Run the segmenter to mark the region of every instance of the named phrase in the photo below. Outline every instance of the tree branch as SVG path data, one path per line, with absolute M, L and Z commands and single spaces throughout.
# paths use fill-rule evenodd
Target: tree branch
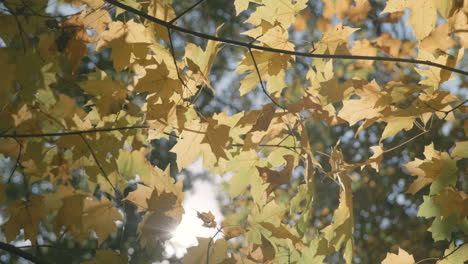
M 0 135 L 0 138 L 25 138 L 44 137 L 65 136 L 74 135 L 78 135 L 92 133 L 106 132 L 117 131 L 127 130 L 138 129 L 151 129 L 151 127 L 146 125 L 142 125 L 140 126 L 119 127 L 113 128 L 102 128 L 86 130 L 79 131 L 61 132 L 48 133 L 28 134 L 12 134 Z
M 205 39 L 212 40 L 230 45 L 244 47 L 248 49 L 262 50 L 265 51 L 293 55 L 302 57 L 321 58 L 329 59 L 360 60 L 385 61 L 416 64 L 419 64 L 436 67 L 468 76 L 468 72 L 441 64 L 433 62 L 414 59 L 397 58 L 373 56 L 346 55 L 328 54 L 315 54 L 274 48 L 256 45 L 230 39 L 218 37 L 177 26 L 171 23 L 157 18 L 147 14 L 139 10 L 126 5 L 116 0 L 104 0 L 105 2 L 123 9 L 133 14 L 157 24 L 170 28 L 173 30 Z
M 48 263 L 44 261 L 35 256 L 12 245 L 6 243 L 0 242 L 0 249 L 1 249 L 8 252 L 9 253 L 20 257 L 30 261 L 37 264 L 46 264 Z
M 172 24 L 187 13 L 189 12 L 200 4 L 204 1 L 206 0 L 200 0 L 194 4 L 180 14 L 175 17 L 175 18 L 168 22 L 171 24 Z

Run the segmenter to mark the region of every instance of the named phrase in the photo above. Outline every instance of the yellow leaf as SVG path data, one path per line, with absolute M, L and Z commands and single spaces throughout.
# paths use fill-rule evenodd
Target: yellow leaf
M 383 117 L 382 113 L 388 106 L 387 102 L 391 99 L 386 93 L 382 92 L 380 88 L 376 82 L 372 80 L 372 82 L 368 84 L 363 86 L 362 89 L 357 89 L 355 93 L 362 98 L 358 100 L 354 99 L 344 100 L 342 109 L 340 111 L 338 116 L 349 122 L 350 126 L 355 124 L 362 119 L 372 120 L 377 119 Z
M 149 206 L 148 205 L 148 201 L 151 196 L 153 189 L 147 186 L 141 184 L 137 184 L 137 189 L 131 192 L 127 195 L 125 199 L 131 202 L 137 206 L 137 210 L 140 212 L 148 210 Z
M 326 53 L 330 54 L 341 53 L 349 53 L 346 46 L 349 41 L 349 36 L 359 29 L 344 26 L 340 23 L 333 28 L 331 28 L 324 33 L 321 39 L 315 46 L 316 50 L 314 51 L 317 53 Z M 344 49 L 344 52 L 341 50 Z
M 263 0 L 262 3 L 263 5 L 257 8 L 255 12 L 250 15 L 249 19 L 244 22 L 249 23 L 257 26 L 260 25 L 263 19 L 271 24 L 279 23 L 286 29 L 290 27 L 294 23 L 296 16 L 301 10 L 306 8 L 307 4 L 307 0 L 284 1 L 272 0 Z
M 468 141 L 462 141 L 460 142 L 456 142 L 455 147 L 452 152 L 451 155 L 452 157 L 463 158 L 468 158 Z
M 147 35 L 145 27 L 141 23 L 137 23 L 131 20 L 126 23 L 119 21 L 115 21 L 110 23 L 107 30 L 100 34 L 100 38 L 95 49 L 98 51 L 104 48 L 110 47 L 112 50 L 111 59 L 113 60 L 115 69 L 119 71 L 123 70 L 129 65 L 138 59 L 146 57 L 148 45 L 151 44 L 151 40 Z
M 423 39 L 420 45 L 420 48 L 434 55 L 437 50 L 441 50 L 445 52 L 448 52 L 450 48 L 454 46 L 456 43 L 452 38 L 449 31 L 449 24 L 444 24 L 438 26 L 429 36 Z M 449 0 L 445 2 L 450 2 Z
M 213 263 L 230 263 L 226 262 L 229 258 L 227 254 L 227 250 L 229 249 L 229 245 L 224 239 L 219 239 L 215 241 L 211 241 L 211 238 L 203 238 L 197 237 L 198 245 L 193 247 L 188 248 L 186 256 L 182 260 L 182 264 L 190 264 Z
M 449 264 L 466 263 L 467 260 L 468 262 L 468 244 L 465 243 L 459 246 L 461 248 L 459 248 L 454 244 L 456 243 L 451 243 L 449 247 L 444 252 L 444 258 L 436 262 L 438 263 L 435 264 Z
M 355 41 L 353 46 L 350 51 L 352 55 L 374 56 L 376 57 L 378 49 L 373 46 L 369 40 L 364 39 L 364 40 Z M 374 61 L 372 60 L 357 60 L 355 65 L 359 68 L 363 68 L 370 67 L 373 65 Z
M 248 0 L 235 0 L 234 3 L 235 8 L 237 17 L 241 12 L 242 12 L 247 9 L 250 1 Z
M 398 254 L 388 253 L 387 254 L 386 258 L 380 263 L 383 264 L 413 264 L 416 262 L 415 261 L 412 255 L 409 254 L 404 250 L 400 248 L 399 249 Z
M 391 12 L 402 11 L 407 8 L 410 8 L 411 11 L 409 21 L 408 19 L 408 24 L 412 25 L 415 34 L 418 40 L 421 40 L 430 34 L 434 28 L 437 17 L 437 12 L 436 3 L 440 0 L 420 0 L 416 1 L 408 0 L 388 0 L 385 8 L 380 14 Z
M 140 78 L 137 83 L 135 87 L 135 92 L 141 93 L 142 92 L 157 93 L 157 97 L 163 97 L 170 98 L 174 92 L 182 94 L 182 85 L 178 79 L 174 79 L 169 76 L 169 71 L 165 63 L 163 62 L 155 68 L 146 67 L 146 75 Z
M 382 118 L 387 124 L 384 130 L 380 139 L 380 142 L 385 139 L 387 138 L 395 135 L 402 130 L 406 130 L 406 131 L 410 130 L 413 126 L 413 123 L 415 119 L 415 117 L 409 117 L 389 116 L 389 117 Z

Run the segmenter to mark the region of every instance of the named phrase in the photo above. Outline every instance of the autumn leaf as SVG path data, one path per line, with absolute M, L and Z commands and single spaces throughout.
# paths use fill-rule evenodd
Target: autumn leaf
M 407 0 L 388 0 L 385 9 L 381 13 L 381 14 L 389 12 L 403 11 L 404 9 L 409 8 L 411 9 L 410 17 L 407 23 L 412 25 L 416 37 L 420 40 L 427 36 L 434 30 L 435 24 L 437 17 L 437 11 L 436 0 L 409 1 Z
M 286 161 L 286 166 L 280 171 L 272 170 L 267 168 L 257 167 L 260 175 L 264 182 L 269 184 L 266 190 L 267 196 L 271 193 L 281 185 L 289 182 L 294 165 L 294 158 L 291 154 L 283 157 Z
M 214 263 L 227 264 L 231 263 L 227 254 L 227 251 L 229 247 L 228 243 L 225 240 L 221 239 L 214 241 L 210 238 L 197 238 L 198 242 L 198 246 L 187 248 L 188 253 L 182 260 L 182 264 L 190 264 L 207 263 L 205 262 Z
M 44 199 L 43 196 L 34 195 L 29 197 L 28 201 L 18 200 L 14 201 L 8 206 L 7 211 L 10 215 L 9 220 L 5 223 L 3 225 L 4 230 L 7 241 L 12 241 L 20 234 L 20 230 L 24 230 L 24 237 L 29 240 L 33 244 L 37 243 L 36 237 L 37 238 L 39 231 L 39 226 L 40 222 L 45 222 L 46 218 L 45 211 L 45 206 L 43 202 Z
M 203 221 L 203 226 L 210 228 L 212 228 L 216 227 L 217 223 L 216 223 L 214 215 L 210 211 L 206 213 L 204 212 L 198 212 L 197 210 L 197 216 L 199 219 Z
M 225 235 L 224 238 L 227 240 L 237 237 L 245 233 L 245 231 L 243 228 L 234 226 L 235 227 L 225 227 L 222 229 L 226 230 L 224 232 Z
M 122 221 L 122 216 L 118 211 L 106 197 L 102 197 L 101 201 L 94 199 L 85 199 L 83 206 L 82 222 L 83 226 L 83 230 L 94 230 L 98 237 L 98 243 L 101 244 L 111 233 L 115 233 L 117 231 L 117 227 L 115 221 Z
M 126 200 L 130 201 L 131 202 L 137 206 L 137 210 L 141 212 L 144 211 L 148 210 L 149 206 L 148 205 L 148 201 L 151 196 L 153 189 L 147 186 L 141 184 L 137 184 L 137 189 L 131 192 L 127 195 Z
M 386 258 L 380 263 L 383 264 L 413 264 L 416 262 L 415 261 L 412 255 L 409 254 L 404 250 L 400 248 L 399 249 L 398 254 L 388 253 L 387 254 Z

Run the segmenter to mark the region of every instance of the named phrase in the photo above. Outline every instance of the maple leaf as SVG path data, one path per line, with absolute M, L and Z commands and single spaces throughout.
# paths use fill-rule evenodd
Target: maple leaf
M 250 0 L 235 0 L 234 3 L 235 8 L 237 17 L 241 12 L 242 12 L 247 9 L 249 4 Z
M 424 152 L 425 160 L 416 159 L 404 165 L 412 175 L 418 177 L 408 188 L 407 192 L 413 194 L 417 192 L 425 186 L 431 183 L 431 194 L 437 194 L 440 190 L 456 181 L 456 160 L 451 158 L 446 152 L 439 152 L 435 150 L 432 144 L 427 146 L 426 145 Z
M 453 32 L 456 32 L 455 35 L 459 40 L 459 42 L 464 48 L 468 48 L 468 34 L 466 31 L 468 28 L 468 16 L 464 11 L 460 9 L 449 19 L 449 24 L 452 29 Z
M 315 49 L 314 53 L 319 53 L 334 54 L 338 53 L 343 54 L 350 54 L 346 46 L 349 40 L 350 35 L 359 29 L 344 26 L 340 23 L 333 28 L 331 28 L 325 32 L 319 42 L 315 45 Z
M 408 24 L 412 25 L 415 34 L 419 41 L 421 40 L 430 34 L 434 28 L 437 17 L 437 9 L 436 4 L 437 0 L 423 0 L 419 1 L 401 0 L 388 0 L 385 8 L 380 14 L 391 12 L 402 11 L 407 8 L 410 8 L 411 12 L 409 17 Z
M 171 1 L 165 0 L 150 0 L 148 8 L 148 14 L 164 21 L 170 21 L 175 18 L 175 12 L 171 5 Z M 153 31 L 156 38 L 164 40 L 167 43 L 169 39 L 167 28 L 159 24 L 151 23 L 148 20 L 145 25 Z
M 0 139 L 0 153 L 1 153 L 7 156 L 15 158 L 18 157 L 20 146 L 14 139 L 7 138 L 5 139 Z
M 217 240 L 214 243 L 211 238 L 203 238 L 197 237 L 198 245 L 187 249 L 187 254 L 182 260 L 182 264 L 187 264 L 212 263 L 228 264 L 233 263 L 228 256 L 227 252 L 229 245 L 225 240 L 221 239 Z
M 441 25 L 437 26 L 435 30 L 427 37 L 422 40 L 421 43 L 421 49 L 433 54 L 438 50 L 441 50 L 445 52 L 448 52 L 449 48 L 453 47 L 455 45 L 455 41 L 450 37 L 448 24 L 444 24 L 446 25 Z
M 214 154 L 218 159 L 221 158 L 228 159 L 224 149 L 228 149 L 230 141 L 229 133 L 230 127 L 226 125 L 222 124 L 218 124 L 218 121 L 214 119 L 208 119 L 208 125 L 206 129 L 206 134 L 201 143 L 205 143 L 209 144 Z
M 108 80 L 90 80 L 80 83 L 80 87 L 89 94 L 96 97 L 92 100 L 98 108 L 100 113 L 105 116 L 119 111 L 122 109 L 124 101 L 127 95 L 127 91 L 123 84 L 117 81 L 106 79 Z
M 162 63 L 155 68 L 151 66 L 146 68 L 146 74 L 138 80 L 134 90 L 137 92 L 144 92 L 157 93 L 158 97 L 169 97 L 175 92 L 182 94 L 182 85 L 178 79 L 174 79 L 169 76 L 169 71 L 164 61 Z
M 341 118 L 349 122 L 350 125 L 353 125 L 362 119 L 371 120 L 376 120 L 384 116 L 382 112 L 388 107 L 387 102 L 391 100 L 388 95 L 384 92 L 382 92 L 378 85 L 374 80 L 372 82 L 364 86 L 360 89 L 356 89 L 355 94 L 361 97 L 359 100 L 353 99 L 343 100 L 343 106 L 338 115 Z
M 418 72 L 421 76 L 426 77 L 425 79 L 418 82 L 423 85 L 427 85 L 432 86 L 436 89 L 438 88 L 440 84 L 449 80 L 452 72 L 438 68 L 429 66 L 430 67 L 419 68 L 415 68 L 416 72 Z M 464 50 L 465 49 L 461 49 L 456 57 L 448 54 L 433 55 L 429 53 L 424 50 L 420 50 L 418 54 L 418 60 L 432 61 L 440 64 L 452 66 L 456 65 L 461 58 L 463 58 Z
M 197 217 L 203 221 L 203 226 L 210 228 L 212 228 L 216 227 L 217 223 L 216 223 L 214 215 L 213 215 L 210 210 L 208 213 L 202 212 L 201 213 L 197 211 Z
M 237 237 L 245 233 L 245 231 L 244 229 L 240 227 L 235 226 L 233 227 L 228 227 L 230 228 L 224 227 L 223 226 L 225 237 L 224 235 L 224 239 L 229 240 L 229 239 Z
M 453 214 L 458 215 L 458 218 L 461 222 L 468 214 L 468 194 L 462 191 L 458 191 L 455 187 L 451 186 L 445 189 L 438 194 L 433 199 L 435 204 L 440 205 L 442 216 L 447 217 Z
M 279 94 L 286 86 L 284 78 L 285 78 L 285 71 L 289 65 L 288 61 L 292 58 L 291 55 L 285 54 L 275 54 L 270 52 L 256 51 L 251 51 L 254 57 L 263 80 L 267 82 L 266 89 L 272 94 L 276 93 Z M 259 81 L 256 71 L 255 65 L 251 56 L 250 55 L 246 55 L 234 72 L 241 74 L 250 73 L 241 81 L 241 85 L 239 89 L 241 97 L 246 94 L 256 87 Z
M 189 42 L 185 49 L 185 59 L 189 68 L 192 73 L 187 73 L 191 78 L 195 80 L 196 85 L 206 85 L 214 90 L 211 86 L 209 78 L 211 68 L 216 57 L 216 56 L 221 49 L 220 42 L 209 40 L 204 51 L 200 47 L 195 45 Z M 221 29 L 222 26 L 219 26 L 216 31 L 215 36 L 217 36 L 217 32 Z
M 94 230 L 98 237 L 98 244 L 101 244 L 111 233 L 115 233 L 117 231 L 117 227 L 115 221 L 122 221 L 122 217 L 117 208 L 111 205 L 113 203 L 103 196 L 100 201 L 94 198 L 90 199 L 85 199 L 83 205 L 83 210 L 82 219 L 83 230 Z
M 111 58 L 117 71 L 120 71 L 124 69 L 129 65 L 138 59 L 146 56 L 148 46 L 151 42 L 150 38 L 147 36 L 145 27 L 141 24 L 131 20 L 126 23 L 119 21 L 115 21 L 109 24 L 107 30 L 100 34 L 100 38 L 95 49 L 98 51 L 104 48 L 110 47 L 112 50 Z
M 257 263 L 261 262 L 262 263 L 267 263 L 274 259 L 275 257 L 275 251 L 273 247 L 269 241 L 262 236 L 261 239 L 261 244 L 250 244 L 245 247 L 240 250 L 242 251 L 245 256 L 246 254 L 248 259 Z
M 457 142 L 455 143 L 455 147 L 452 151 L 451 155 L 452 157 L 461 158 L 468 158 L 468 141 L 460 141 L 462 142 Z
M 449 247 L 444 251 L 444 258 L 440 260 L 438 260 L 436 264 L 444 264 L 459 263 L 463 263 L 467 261 L 468 259 L 468 254 L 465 252 L 468 252 L 468 244 L 463 244 L 457 247 L 455 243 L 451 243 Z
M 137 189 L 131 192 L 127 195 L 125 199 L 131 202 L 137 206 L 137 210 L 140 212 L 148 210 L 149 206 L 148 205 L 148 201 L 152 194 L 153 190 L 152 188 L 141 184 L 137 184 Z
M 280 185 L 289 183 L 289 182 L 294 165 L 294 156 L 288 155 L 283 157 L 287 162 L 285 167 L 280 171 L 272 170 L 268 168 L 256 167 L 260 175 L 264 182 L 269 184 L 267 190 L 267 196 L 280 186 Z
M 260 165 L 264 163 L 264 161 L 260 160 L 257 155 L 255 151 L 251 150 L 241 153 L 228 161 L 227 166 L 227 170 L 235 173 L 230 180 L 230 184 L 229 193 L 232 198 L 236 197 L 240 194 L 246 189 L 249 184 L 251 184 L 254 192 L 263 192 L 263 188 L 255 190 L 262 185 L 258 183 L 261 181 L 261 177 L 251 177 L 257 174 L 257 165 Z
M 392 56 L 395 57 L 399 57 L 401 46 L 402 48 L 402 41 L 398 38 L 393 38 L 390 33 L 384 32 L 377 38 L 371 41 L 372 43 L 377 45 L 380 49 Z
M 380 263 L 383 264 L 413 264 L 416 262 L 415 261 L 412 255 L 409 254 L 404 250 L 400 248 L 399 249 L 398 254 L 388 253 L 387 254 L 386 258 Z
M 369 40 L 361 40 L 359 41 L 355 41 L 353 46 L 350 51 L 352 55 L 376 56 L 377 54 L 378 49 L 373 46 Z M 357 60 L 356 62 L 356 66 L 360 68 L 364 68 L 373 66 L 374 61 L 370 60 Z
M 3 225 L 4 230 L 7 241 L 12 241 L 20 234 L 20 230 L 24 229 L 24 238 L 30 240 L 30 242 L 35 245 L 37 242 L 36 238 L 37 238 L 39 231 L 39 222 L 45 222 L 46 218 L 45 211 L 45 206 L 43 202 L 44 196 L 34 195 L 29 197 L 26 201 L 21 200 L 17 200 L 11 203 L 6 210 L 10 215 L 9 220 L 5 223 Z
M 257 8 L 255 12 L 250 15 L 249 19 L 244 22 L 249 23 L 256 25 L 260 25 L 262 20 L 265 20 L 271 24 L 279 23 L 285 28 L 287 28 L 293 24 L 295 20 L 296 14 L 307 6 L 307 0 L 295 0 L 297 1 L 281 0 L 278 1 L 274 0 L 264 0 L 261 2 L 263 5 Z

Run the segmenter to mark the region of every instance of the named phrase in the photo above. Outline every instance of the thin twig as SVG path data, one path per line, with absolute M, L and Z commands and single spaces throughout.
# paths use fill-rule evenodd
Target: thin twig
M 77 135 L 93 133 L 105 132 L 118 131 L 126 130 L 139 129 L 151 129 L 151 127 L 146 125 L 142 125 L 140 126 L 116 127 L 117 128 L 102 128 L 86 130 L 79 131 L 61 132 L 48 133 L 28 134 L 10 134 L 0 135 L 0 138 L 24 138 L 45 137 L 66 136 L 73 135 Z M 169 134 L 170 133 L 166 133 L 162 132 L 165 134 Z
M 466 103 L 468 102 L 468 99 L 466 99 L 466 100 L 452 108 L 451 110 L 445 112 L 445 114 L 443 120 L 445 120 L 448 115 L 449 114 L 458 108 L 462 106 Z
M 184 87 L 187 88 L 184 81 L 183 80 L 180 74 L 177 62 L 175 55 L 175 51 L 173 43 L 171 31 L 169 27 L 166 27 L 167 29 L 169 41 L 170 46 L 170 50 L 173 60 L 173 61 L 177 74 L 179 80 Z
M 146 19 L 150 21 L 183 33 L 202 38 L 224 43 L 230 45 L 244 47 L 250 49 L 260 50 L 303 57 L 334 59 L 342 59 L 382 61 L 387 61 L 404 63 L 419 64 L 436 67 L 468 76 L 468 72 L 441 64 L 430 61 L 426 61 L 414 59 L 397 58 L 373 56 L 344 55 L 332 54 L 313 54 L 306 52 L 299 52 L 256 45 L 234 40 L 215 36 L 191 30 L 181 27 L 175 25 L 147 14 L 139 10 L 126 5 L 116 0 L 103 0 L 106 2 L 121 8 L 135 15 Z
M 88 148 L 96 164 L 99 168 L 107 182 L 109 183 L 111 187 L 115 192 L 116 194 L 120 193 L 119 191 L 113 184 L 108 177 L 108 176 L 101 165 L 97 157 L 89 143 L 83 135 L 84 134 L 79 134 L 79 135 L 82 139 Z
M 14 140 L 16 141 L 19 146 L 19 151 L 18 155 L 16 159 L 15 165 L 8 178 L 7 183 L 9 184 L 16 170 L 19 166 L 22 153 L 22 146 L 21 142 L 17 141 L 19 140 L 15 138 Z
M 30 261 L 37 264 L 46 264 L 47 262 L 40 259 L 34 255 L 33 255 L 14 246 L 6 243 L 0 242 L 0 249 L 4 250 L 11 254 L 15 255 Z
M 422 135 L 427 133 L 431 130 L 425 130 L 427 131 L 422 131 L 422 132 L 416 135 L 402 143 L 396 146 L 389 149 L 383 151 L 383 153 L 386 153 L 394 150 L 401 147 Z
M 301 149 L 301 147 L 299 146 L 287 146 L 281 145 L 265 144 L 261 144 L 258 146 L 263 147 L 275 147 L 288 149 L 292 150 L 297 149 Z M 233 144 L 231 146 L 238 147 L 242 147 L 245 145 L 243 144 Z
M 451 255 L 453 254 L 458 250 L 464 246 L 467 242 L 465 242 L 463 243 L 455 249 L 448 254 L 443 256 L 439 258 L 432 257 L 428 258 L 427 258 L 420 260 L 414 264 L 418 264 L 429 260 L 435 260 L 439 261 L 443 260 L 447 258 Z
M 219 228 L 217 228 L 217 232 L 211 237 L 209 242 L 208 244 L 206 258 L 206 264 L 210 264 L 209 263 L 210 250 L 213 239 L 218 235 L 218 233 L 222 232 L 223 231 Z
M 268 98 L 277 106 L 282 109 L 286 110 L 287 108 L 281 105 L 272 98 L 266 89 L 266 88 L 263 83 L 263 81 L 259 70 L 255 57 L 250 48 L 248 50 L 250 54 L 253 61 L 260 84 L 263 91 Z
M 172 24 L 187 13 L 189 12 L 203 2 L 205 0 L 200 0 L 194 4 L 180 14 L 178 15 L 173 19 L 168 22 L 171 24 Z

